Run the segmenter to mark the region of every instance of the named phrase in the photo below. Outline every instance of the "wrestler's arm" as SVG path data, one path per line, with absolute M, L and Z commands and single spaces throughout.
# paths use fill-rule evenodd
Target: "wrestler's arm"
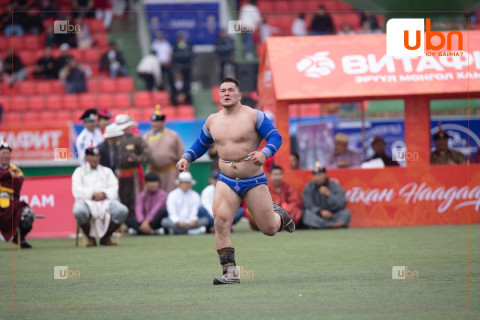
M 188 168 L 188 164 L 195 161 L 207 152 L 210 147 L 214 142 L 212 137 L 208 129 L 208 126 L 211 121 L 211 115 L 204 124 L 199 136 L 193 144 L 184 154 L 180 160 L 177 164 L 177 169 L 184 172 Z
M 262 139 L 265 139 L 267 143 L 265 147 L 261 150 L 266 156 L 268 158 L 272 157 L 278 150 L 282 144 L 282 138 L 278 131 L 273 124 L 262 111 L 257 110 L 256 128 Z

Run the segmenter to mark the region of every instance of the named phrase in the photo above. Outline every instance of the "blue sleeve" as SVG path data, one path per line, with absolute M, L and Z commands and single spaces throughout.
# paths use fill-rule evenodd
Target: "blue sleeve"
M 261 150 L 267 157 L 267 158 L 271 157 L 277 152 L 280 147 L 282 143 L 282 138 L 277 130 L 273 124 L 266 116 L 263 112 L 257 110 L 256 129 L 259 133 L 262 139 L 266 139 L 267 145 Z
M 210 133 L 204 123 L 204 125 L 200 133 L 200 135 L 190 148 L 185 152 L 183 156 L 188 162 L 192 162 L 196 160 L 206 153 L 210 147 L 214 142 L 212 138 Z

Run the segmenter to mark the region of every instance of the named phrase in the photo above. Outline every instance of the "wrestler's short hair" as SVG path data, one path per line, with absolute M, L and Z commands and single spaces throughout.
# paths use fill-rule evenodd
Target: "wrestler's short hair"
M 273 165 L 270 169 L 269 173 L 270 172 L 271 174 L 274 170 L 278 170 L 282 171 L 283 174 L 283 168 L 279 166 L 275 165 Z
M 222 80 L 220 85 L 224 83 L 234 83 L 237 88 L 238 91 L 240 91 L 240 86 L 238 81 L 233 78 L 229 78 L 227 77 Z

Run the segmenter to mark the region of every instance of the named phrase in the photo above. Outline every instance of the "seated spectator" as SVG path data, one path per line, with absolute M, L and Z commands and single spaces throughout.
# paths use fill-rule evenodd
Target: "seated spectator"
M 363 11 L 362 13 L 361 11 L 361 25 L 364 26 L 364 23 L 367 22 L 369 26 L 369 29 L 373 31 L 373 33 L 376 33 L 380 31 L 380 28 L 377 19 L 371 12 L 367 11 Z
M 205 216 L 208 218 L 209 222 L 208 228 L 211 233 L 215 233 L 214 225 L 213 204 L 215 190 L 216 186 L 220 172 L 219 170 L 212 170 L 210 176 L 209 181 L 209 185 L 202 190 L 201 195 L 201 203 L 208 213 L 209 214 Z M 233 227 L 237 222 L 241 220 L 245 213 L 244 207 L 240 207 L 237 212 L 233 220 L 232 227 L 233 232 Z
M 97 113 L 98 119 L 98 126 L 103 135 L 103 133 L 105 133 L 106 128 L 110 123 L 110 121 L 113 116 L 113 114 L 112 113 L 108 111 L 109 110 L 105 108 Z
M 146 88 L 149 92 L 160 88 L 162 81 L 162 73 L 160 64 L 154 51 L 152 50 L 149 54 L 143 57 L 139 63 L 136 70 L 139 77 L 143 79 L 145 83 Z
M 13 84 L 20 81 L 24 80 L 27 76 L 27 71 L 25 68 L 23 63 L 19 57 L 13 52 L 12 48 L 7 48 L 3 62 L 3 70 L 5 79 L 8 84 Z
M 304 36 L 308 35 L 308 33 L 305 18 L 305 13 L 300 13 L 298 17 L 294 20 L 292 24 L 291 31 L 292 35 L 297 36 Z
M 372 142 L 371 141 L 371 146 L 374 152 L 374 155 L 369 159 L 366 161 L 370 161 L 378 158 L 382 160 L 385 166 L 399 166 L 399 163 L 391 159 L 393 158 L 385 153 L 386 144 L 384 140 L 384 139 L 379 136 L 375 136 Z
M 441 129 L 441 126 L 439 126 L 439 130 L 433 136 L 435 146 L 435 150 L 431 152 L 430 159 L 430 164 L 465 164 L 466 160 L 465 156 L 461 153 L 457 151 L 448 148 L 448 142 L 449 136 L 446 132 Z
M 86 80 L 86 76 L 79 63 L 76 59 L 72 59 L 69 64 L 67 68 L 66 79 L 65 77 L 67 90 L 67 94 L 74 93 L 82 93 L 87 92 Z
M 322 5 L 320 5 L 312 21 L 310 29 L 310 34 L 313 35 L 324 35 L 333 34 L 334 30 L 333 23 L 329 14 Z
M 292 152 L 290 155 L 290 165 L 292 170 L 296 170 L 300 168 L 299 165 L 299 154 L 295 152 Z
M 175 105 L 188 103 L 187 100 L 188 95 L 186 82 L 184 80 L 183 74 L 180 70 L 176 70 L 174 73 L 174 93 Z
M 21 13 L 25 16 L 20 19 L 23 29 L 24 33 L 30 33 L 38 35 L 42 33 L 43 31 L 43 22 L 38 10 L 34 9 L 35 8 L 31 8 L 26 11 L 27 12 Z M 15 13 L 16 16 L 19 13 Z
M 265 19 L 263 19 L 261 23 L 259 28 L 260 36 L 260 41 L 261 43 L 265 43 L 267 38 L 272 36 L 280 31 L 281 30 L 277 28 L 268 24 L 268 21 Z
M 360 34 L 372 34 L 376 32 L 371 28 L 371 27 L 370 23 L 368 21 L 364 21 L 361 26 L 361 29 L 357 32 Z
M 87 49 L 93 46 L 94 44 L 94 40 L 92 37 L 87 24 L 84 21 L 82 17 L 78 17 L 75 21 L 75 24 L 80 26 L 80 31 L 75 33 L 77 46 L 80 49 Z
M 127 70 L 124 57 L 122 53 L 116 47 L 115 43 L 111 42 L 109 49 L 101 58 L 100 63 L 100 71 L 109 73 L 110 77 L 115 78 L 119 76 L 127 76 Z
M 221 29 L 220 34 L 215 43 L 215 62 L 220 66 L 220 70 L 219 77 L 220 81 L 227 77 L 231 77 L 235 78 L 236 70 L 235 48 L 235 44 L 232 38 L 229 37 L 227 32 L 225 29 Z M 225 68 L 230 65 L 233 69 L 233 75 L 225 75 Z
M 56 59 L 55 64 L 56 71 L 57 75 L 57 77 L 61 79 L 65 79 L 67 70 L 69 68 L 65 68 L 70 64 L 70 62 L 73 58 L 73 56 L 69 54 L 69 50 L 70 46 L 65 43 L 60 46 L 60 52 L 61 50 L 60 56 Z
M 17 13 L 16 12 L 15 19 L 13 19 L 13 4 L 8 4 L 6 8 L 6 11 L 0 15 L 0 27 L 5 37 L 16 36 L 22 36 L 24 35 L 24 31 L 21 22 L 22 21 L 18 19 Z
M 0 233 L 7 242 L 13 237 L 13 242 L 17 244 L 20 242 L 21 248 L 31 248 L 31 245 L 25 240 L 26 236 L 32 229 L 34 218 L 34 214 L 26 202 L 20 200 L 20 192 L 23 184 L 24 178 L 22 171 L 16 166 L 11 163 L 11 157 L 12 149 L 0 136 Z M 20 237 L 17 230 L 20 229 Z
M 115 173 L 116 177 L 120 177 L 119 153 L 117 144 L 121 137 L 124 133 L 114 122 L 106 127 L 104 135 L 105 141 L 101 142 L 98 146 L 99 151 L 100 155 L 100 164 L 105 167 L 109 168 Z
M 38 60 L 37 60 L 34 71 L 34 76 L 41 79 L 54 79 L 57 77 L 56 66 L 56 60 L 52 57 L 51 53 L 51 49 L 50 47 L 46 47 L 44 51 L 44 56 Z
M 206 232 L 206 228 L 209 224 L 208 213 L 205 208 L 202 207 L 200 197 L 197 192 L 193 191 L 191 188 L 196 182 L 192 177 L 190 172 L 180 172 L 177 182 L 179 187 L 170 192 L 167 198 L 167 207 L 168 217 L 162 219 L 161 224 L 171 234 L 198 234 Z
M 73 174 L 72 179 L 72 191 L 75 201 L 73 208 L 73 213 L 78 224 L 86 235 L 88 239 L 87 247 L 96 246 L 95 236 L 100 238 L 100 245 L 112 246 L 117 244 L 112 242 L 110 238 L 113 233 L 126 219 L 128 212 L 128 208 L 118 201 L 118 181 L 112 170 L 99 164 L 100 160 L 99 150 L 95 147 L 86 149 L 85 156 L 86 163 L 76 169 Z
M 58 18 L 59 16 L 59 8 L 55 0 L 37 0 L 36 2 L 36 6 L 38 9 L 42 20 L 44 20 L 50 18 Z
M 348 227 L 351 216 L 350 211 L 346 209 L 347 201 L 343 188 L 334 182 L 329 180 L 325 168 L 317 167 L 313 171 L 312 181 L 305 186 L 303 192 L 302 196 L 304 208 L 303 215 L 303 222 L 306 227 L 314 229 L 327 228 L 335 228 Z
M 338 33 L 340 35 L 354 35 L 355 33 L 355 32 L 350 24 L 346 23 L 343 23 L 341 29 Z
M 334 139 L 334 153 L 327 156 L 325 160 L 326 161 L 325 168 L 339 168 L 358 167 L 361 163 L 359 154 L 356 152 L 348 149 L 348 136 L 343 133 L 337 133 Z
M 111 23 L 113 19 L 112 3 L 110 2 L 113 0 L 95 0 L 94 4 L 95 14 L 96 19 L 101 20 L 103 20 L 103 23 L 106 30 L 110 28 Z
M 79 16 L 81 16 L 89 18 L 93 18 L 95 14 L 94 5 L 94 0 L 72 0 L 72 10 L 74 10 L 73 15 L 75 18 Z
M 131 234 L 150 235 L 163 233 L 161 229 L 161 220 L 167 216 L 166 205 L 167 197 L 167 193 L 163 190 L 159 188 L 159 178 L 157 174 L 153 172 L 148 172 L 145 177 L 145 190 L 138 194 L 136 199 L 135 210 L 136 217 L 127 219 L 126 223 L 129 228 L 129 233 Z
M 270 170 L 270 174 L 268 187 L 272 197 L 272 201 L 278 203 L 281 207 L 285 209 L 293 219 L 296 226 L 300 222 L 302 215 L 302 205 L 301 200 L 296 189 L 291 185 L 283 180 L 283 168 L 279 166 L 273 166 Z
M 54 29 L 52 25 L 50 24 L 46 26 L 45 36 L 44 45 L 46 47 L 52 47 L 56 44 L 55 42 L 55 38 Z
M 177 42 L 174 47 L 172 57 L 173 68 L 176 72 L 181 74 L 181 77 L 177 76 L 177 80 L 174 79 L 175 83 L 172 91 L 173 96 L 176 97 L 180 94 L 185 94 L 185 101 L 187 104 L 191 104 L 190 88 L 191 76 L 191 67 L 194 57 L 192 46 L 188 43 L 186 38 L 182 31 L 177 34 Z M 181 79 L 182 87 L 182 92 L 179 93 L 176 88 L 179 80 L 178 79 Z M 179 102 L 175 100 L 173 105 L 177 105 Z

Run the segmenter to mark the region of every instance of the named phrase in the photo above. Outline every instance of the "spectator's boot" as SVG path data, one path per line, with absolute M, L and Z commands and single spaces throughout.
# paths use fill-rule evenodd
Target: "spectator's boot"
M 111 246 L 116 246 L 117 244 L 111 241 L 111 238 L 110 238 L 114 231 L 118 229 L 119 225 L 115 224 L 114 222 L 110 221 L 110 224 L 106 233 L 100 240 L 100 245 Z
M 22 249 L 28 249 L 32 248 L 32 247 L 25 239 L 18 238 L 18 233 L 16 233 L 12 240 L 13 243 L 18 244 L 18 241 L 20 241 L 20 245 Z M 23 238 L 23 236 L 21 237 Z
M 273 202 L 274 213 L 275 212 L 279 214 L 281 218 L 281 225 L 279 231 L 287 230 L 289 233 L 293 233 L 295 230 L 295 224 L 293 220 L 289 214 L 277 203 Z
M 90 219 L 86 224 L 82 225 L 80 225 L 80 227 L 82 230 L 85 236 L 87 237 L 88 241 L 86 245 L 86 247 L 92 247 L 96 246 L 96 242 L 95 238 L 92 237 L 88 234 L 90 234 L 90 230 L 91 224 Z
M 236 267 L 234 254 L 235 250 L 231 247 L 225 247 L 227 248 L 218 249 L 217 252 L 219 256 L 220 264 L 222 265 L 223 275 L 219 277 L 214 278 L 213 283 L 215 285 L 231 284 L 240 283 L 240 278 Z

